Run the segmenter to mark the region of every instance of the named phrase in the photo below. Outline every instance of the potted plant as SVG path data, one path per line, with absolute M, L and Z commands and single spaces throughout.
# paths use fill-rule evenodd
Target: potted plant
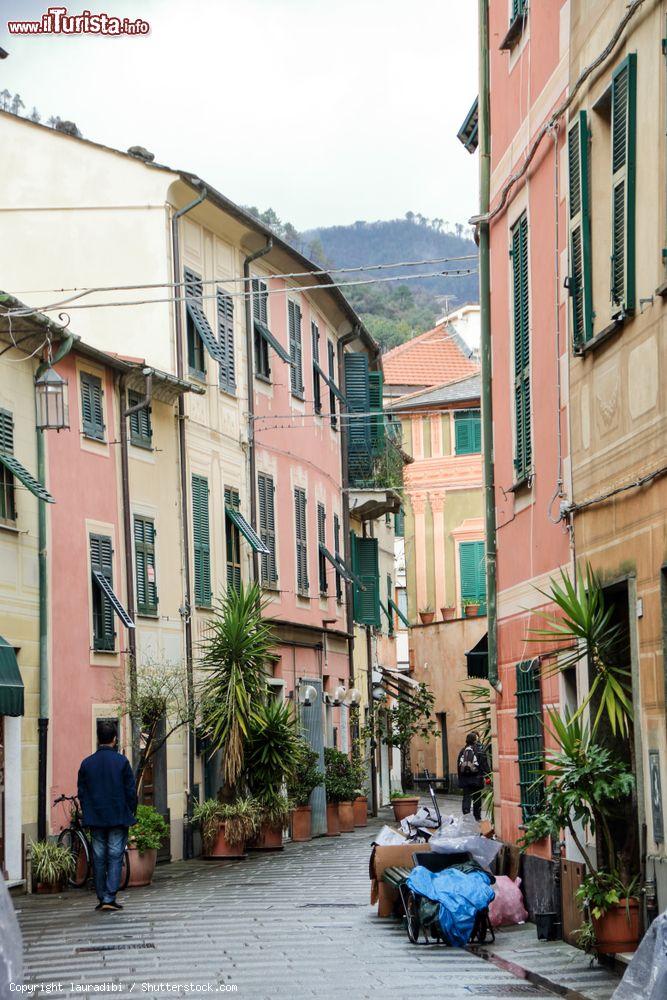
M 33 883 L 37 893 L 44 894 L 58 893 L 65 889 L 68 877 L 74 872 L 75 860 L 68 848 L 58 845 L 53 841 L 44 841 L 32 842 L 30 852 Z
M 150 885 L 155 868 L 158 850 L 170 830 L 164 818 L 153 806 L 145 805 L 138 805 L 137 810 L 137 823 L 129 830 L 128 847 L 130 862 L 130 879 L 128 885 L 133 887 Z
M 429 624 L 433 622 L 435 617 L 435 613 L 431 605 L 426 605 L 419 610 L 419 615 L 421 623 L 425 625 Z
M 476 599 L 464 599 L 462 602 L 464 616 L 468 618 L 478 617 L 481 605 Z
M 356 739 L 353 744 L 351 764 L 355 786 L 352 802 L 354 827 L 367 827 L 368 802 L 364 787 L 366 779 L 366 771 L 362 749 L 362 743 L 361 739 Z
M 305 739 L 299 737 L 299 747 L 298 760 L 292 775 L 287 782 L 287 792 L 291 807 L 291 836 L 293 841 L 300 842 L 311 840 L 312 821 L 311 810 L 309 803 L 311 795 L 315 788 L 322 784 L 324 780 L 324 774 L 319 768 L 319 754 L 311 748 Z
M 256 803 L 258 820 L 257 839 L 250 845 L 255 849 L 278 849 L 282 847 L 282 832 L 288 821 L 289 813 L 289 803 L 283 792 L 284 783 L 292 776 L 300 758 L 301 744 L 291 703 L 270 698 L 257 705 L 250 719 L 245 748 L 245 775 L 248 788 Z
M 286 796 L 279 792 L 273 791 L 267 791 L 262 797 L 255 800 L 257 819 L 256 833 L 249 846 L 253 850 L 283 850 L 283 830 L 288 825 L 290 811 L 289 802 Z
M 456 619 L 456 606 L 445 606 L 440 608 L 443 621 L 448 621 Z
M 327 836 L 339 836 L 344 827 L 346 833 L 354 829 L 354 822 L 352 810 L 352 797 L 354 793 L 354 780 L 351 764 L 346 754 L 333 748 L 325 748 L 325 785 L 327 797 Z M 341 804 L 343 815 L 343 823 L 341 823 Z
M 224 803 L 216 799 L 209 799 L 197 805 L 193 811 L 192 823 L 201 827 L 204 856 L 209 859 L 223 858 L 228 859 L 240 859 L 246 857 L 245 848 L 246 842 L 255 834 L 257 827 L 257 813 L 255 803 L 248 798 L 240 798 L 230 803 Z
M 399 791 L 391 791 L 391 803 L 393 808 L 395 820 L 399 822 L 405 818 L 414 814 L 418 807 L 419 797 Z
M 617 954 L 635 951 L 639 941 L 639 917 L 638 878 L 633 879 L 629 884 L 625 884 L 618 872 L 608 872 L 601 869 L 587 875 L 577 890 L 576 899 L 578 906 L 589 914 L 595 941 L 595 948 L 598 953 L 607 954 Z

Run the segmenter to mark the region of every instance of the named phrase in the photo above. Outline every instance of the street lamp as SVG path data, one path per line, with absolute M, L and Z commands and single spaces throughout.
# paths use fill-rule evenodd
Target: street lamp
M 344 698 L 343 702 L 346 706 L 355 707 L 359 705 L 361 701 L 361 692 L 357 689 L 353 687 L 348 690 Z
M 49 365 L 42 374 L 35 380 L 36 400 L 36 425 L 39 430 L 54 430 L 69 429 L 68 386 L 67 380 L 62 377 Z

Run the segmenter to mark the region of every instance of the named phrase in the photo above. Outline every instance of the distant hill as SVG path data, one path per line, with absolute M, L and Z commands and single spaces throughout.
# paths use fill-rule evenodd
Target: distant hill
M 452 229 L 440 219 L 430 219 L 410 212 L 402 219 L 372 222 L 359 221 L 350 225 L 319 228 L 300 233 L 289 223 L 283 223 L 271 208 L 262 213 L 252 206 L 249 210 L 302 252 L 326 268 L 367 266 L 373 264 L 390 264 L 404 261 L 464 257 L 478 253 L 467 226 L 457 225 Z M 436 319 L 447 310 L 466 303 L 478 301 L 478 277 L 476 273 L 459 277 L 416 277 L 436 271 L 471 267 L 475 272 L 478 264 L 475 260 L 418 265 L 409 269 L 392 269 L 339 276 L 344 292 L 370 331 L 386 350 L 432 327 Z M 356 279 L 383 278 L 398 275 L 416 275 L 407 280 L 345 286 L 344 282 Z

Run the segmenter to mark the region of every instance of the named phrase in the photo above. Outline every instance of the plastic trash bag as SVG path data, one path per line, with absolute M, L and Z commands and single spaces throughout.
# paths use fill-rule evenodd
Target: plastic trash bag
M 379 846 L 393 846 L 405 843 L 406 839 L 405 835 L 387 825 L 384 825 L 372 843 Z
M 635 953 L 619 985 L 612 996 L 612 1000 L 663 1000 L 667 995 L 667 910 L 654 920 Z
M 440 831 L 429 839 L 429 844 L 432 851 L 443 853 L 450 853 L 464 851 L 468 851 L 477 862 L 484 868 L 488 869 L 503 845 L 501 841 L 487 838 L 480 835 L 451 837 L 442 835 L 442 831 Z
M 450 868 L 436 874 L 421 866 L 416 866 L 411 872 L 406 883 L 412 891 L 440 903 L 439 918 L 440 926 L 445 939 L 450 945 L 464 947 L 468 942 L 473 930 L 477 914 L 489 905 L 494 896 L 494 891 L 491 887 L 489 874 L 477 871 L 466 873 L 454 868 Z
M 520 887 L 521 879 L 512 880 L 509 876 L 496 876 L 496 880 L 494 885 L 495 897 L 489 907 L 489 917 L 491 925 L 495 927 L 512 925 L 524 923 L 528 918 L 528 914 L 525 908 L 523 898 Z
M 433 813 L 428 807 L 422 807 L 414 814 L 405 818 L 401 822 L 401 829 L 406 836 L 411 836 L 417 830 L 424 830 L 429 831 L 438 829 L 440 825 Z
M 11 897 L 2 877 L 0 875 L 0 997 L 8 997 L 12 995 L 10 991 L 10 984 L 23 984 L 22 965 L 22 941 L 19 927 Z

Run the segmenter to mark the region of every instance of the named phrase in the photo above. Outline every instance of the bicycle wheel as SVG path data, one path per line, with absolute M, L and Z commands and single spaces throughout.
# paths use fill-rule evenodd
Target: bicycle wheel
M 124 891 L 127 887 L 130 879 L 130 859 L 127 847 L 124 852 L 123 862 L 121 872 L 121 876 L 119 888 Z
M 74 870 L 67 880 L 72 887 L 79 888 L 85 886 L 90 872 L 90 859 L 89 846 L 83 833 L 78 829 L 67 828 L 60 833 L 57 843 L 69 850 L 74 860 Z
M 409 940 L 414 944 L 418 944 L 420 935 L 421 925 L 419 910 L 419 903 L 415 894 L 410 890 L 405 890 L 404 903 L 406 922 L 406 927 Z

